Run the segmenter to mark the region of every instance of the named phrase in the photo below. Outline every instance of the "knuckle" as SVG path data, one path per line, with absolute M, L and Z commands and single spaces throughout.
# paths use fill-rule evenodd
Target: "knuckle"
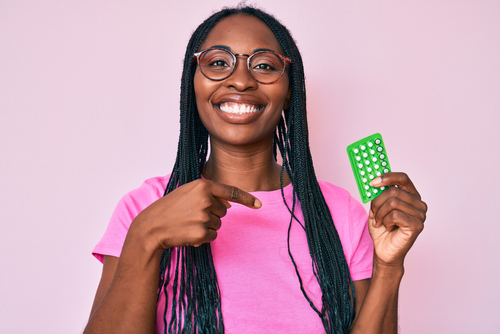
M 399 201 L 396 197 L 392 197 L 388 199 L 387 203 L 390 208 L 394 209 L 398 207 L 399 205 Z
M 231 186 L 230 186 L 227 191 L 228 193 L 228 197 L 229 199 L 234 201 L 240 199 L 241 195 L 239 189 L 235 187 Z
M 397 196 L 399 191 L 397 187 L 389 187 L 387 190 L 390 197 L 395 197 Z
M 399 222 L 403 221 L 407 219 L 407 214 L 401 211 L 397 210 L 393 210 L 392 212 L 391 210 L 390 216 L 393 221 L 395 221 Z
M 424 207 L 424 211 L 427 212 L 428 210 L 428 206 L 426 202 L 422 201 L 421 201 Z
M 210 219 L 210 214 L 207 212 L 203 210 L 202 210 L 198 212 L 195 217 L 195 221 L 198 222 L 205 223 L 209 221 Z

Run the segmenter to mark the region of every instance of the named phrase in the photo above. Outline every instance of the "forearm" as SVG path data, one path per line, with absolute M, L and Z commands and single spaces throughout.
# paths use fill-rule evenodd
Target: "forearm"
M 403 266 L 399 267 L 389 267 L 381 266 L 374 262 L 373 273 L 368 291 L 350 332 L 351 334 L 362 333 L 364 334 L 397 333 L 398 327 L 398 297 L 399 287 L 404 271 Z
M 161 255 L 161 250 L 147 249 L 143 239 L 133 236 L 129 233 L 126 240 L 112 280 L 104 296 L 90 317 L 89 322 L 83 334 L 107 333 L 153 333 L 155 321 L 157 292 L 159 272 L 159 263 Z

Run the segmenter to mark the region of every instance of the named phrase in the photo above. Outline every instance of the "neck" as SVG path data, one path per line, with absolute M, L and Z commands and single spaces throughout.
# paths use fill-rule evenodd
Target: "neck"
M 271 144 L 248 147 L 237 147 L 233 146 L 229 147 L 215 142 L 211 139 L 211 153 L 202 173 L 205 178 L 220 183 L 237 187 L 247 192 L 260 191 L 270 191 L 280 189 L 280 180 L 281 166 L 274 159 L 272 142 Z M 291 182 L 285 170 L 283 177 L 283 186 L 286 186 Z

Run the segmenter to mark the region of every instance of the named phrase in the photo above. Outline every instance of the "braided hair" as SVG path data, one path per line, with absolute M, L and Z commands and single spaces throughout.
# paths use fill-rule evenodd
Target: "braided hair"
M 206 19 L 191 36 L 185 54 L 181 84 L 180 113 L 180 135 L 176 160 L 165 191 L 165 195 L 182 185 L 200 178 L 207 158 L 209 133 L 202 123 L 198 113 L 193 82 L 197 66 L 193 61 L 193 54 L 197 52 L 212 28 L 222 19 L 231 15 L 244 14 L 256 17 L 266 23 L 275 35 L 286 56 L 292 59 L 289 72 L 291 91 L 290 106 L 283 112 L 274 137 L 274 155 L 276 159 L 278 149 L 283 160 L 281 172 L 281 186 L 283 199 L 291 215 L 288 233 L 288 251 L 299 279 L 300 289 L 312 308 L 321 319 L 327 334 L 347 333 L 354 319 L 355 305 L 354 288 L 341 243 L 330 212 L 319 186 L 314 170 L 309 145 L 306 112 L 306 97 L 304 72 L 300 53 L 290 33 L 277 19 L 257 8 L 246 6 L 241 6 L 234 8 L 225 8 Z M 224 333 L 224 324 L 221 309 L 221 297 L 209 242 L 198 247 L 186 246 L 164 250 L 160 264 L 160 276 L 158 292 L 158 301 L 161 294 L 165 295 L 165 309 L 164 317 L 165 333 Z M 289 238 L 291 225 L 295 219 L 305 231 L 312 261 L 313 270 L 322 292 L 322 304 L 320 310 L 315 306 L 305 291 L 296 265 L 290 250 Z M 293 203 L 287 204 L 283 192 L 283 175 L 286 171 L 293 185 Z M 297 198 L 300 202 L 304 218 L 303 224 L 294 215 Z M 167 292 L 168 284 L 172 284 L 171 297 Z M 167 306 L 172 310 L 167 318 Z

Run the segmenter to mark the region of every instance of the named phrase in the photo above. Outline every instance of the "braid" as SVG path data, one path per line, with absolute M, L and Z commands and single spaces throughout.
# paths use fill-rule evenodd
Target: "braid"
M 347 333 L 354 317 L 355 304 L 354 289 L 340 240 L 331 215 L 316 178 L 309 148 L 304 70 L 300 53 L 289 31 L 274 17 L 258 9 L 246 7 L 226 8 L 214 14 L 202 23 L 193 34 L 187 46 L 181 82 L 180 115 L 180 135 L 176 160 L 164 195 L 184 184 L 199 179 L 207 157 L 208 147 L 208 132 L 202 123 L 197 110 L 193 81 L 196 68 L 193 57 L 213 27 L 223 18 L 235 14 L 245 14 L 254 16 L 265 22 L 273 32 L 288 57 L 292 59 L 289 74 L 292 89 L 290 107 L 284 111 L 275 134 L 273 151 L 276 159 L 278 149 L 282 158 L 281 185 L 283 199 L 291 215 L 288 236 L 289 241 L 291 225 L 295 219 L 305 231 L 312 260 L 313 270 L 322 292 L 322 307 L 318 309 L 306 293 L 288 244 L 289 254 L 298 276 L 301 290 L 313 309 L 321 319 L 327 333 Z M 158 299 L 163 292 L 166 302 L 164 315 L 165 333 L 224 333 L 224 326 L 221 308 L 221 298 L 211 251 L 210 244 L 206 243 L 198 247 L 185 246 L 164 250 L 161 260 Z M 290 208 L 285 199 L 283 189 L 283 176 L 286 170 L 293 185 L 293 201 Z M 303 225 L 295 216 L 296 198 L 300 201 L 304 219 Z M 170 321 L 167 325 L 167 303 L 171 303 Z M 172 297 L 167 294 L 168 284 L 172 284 Z M 350 288 L 354 294 L 351 301 Z

